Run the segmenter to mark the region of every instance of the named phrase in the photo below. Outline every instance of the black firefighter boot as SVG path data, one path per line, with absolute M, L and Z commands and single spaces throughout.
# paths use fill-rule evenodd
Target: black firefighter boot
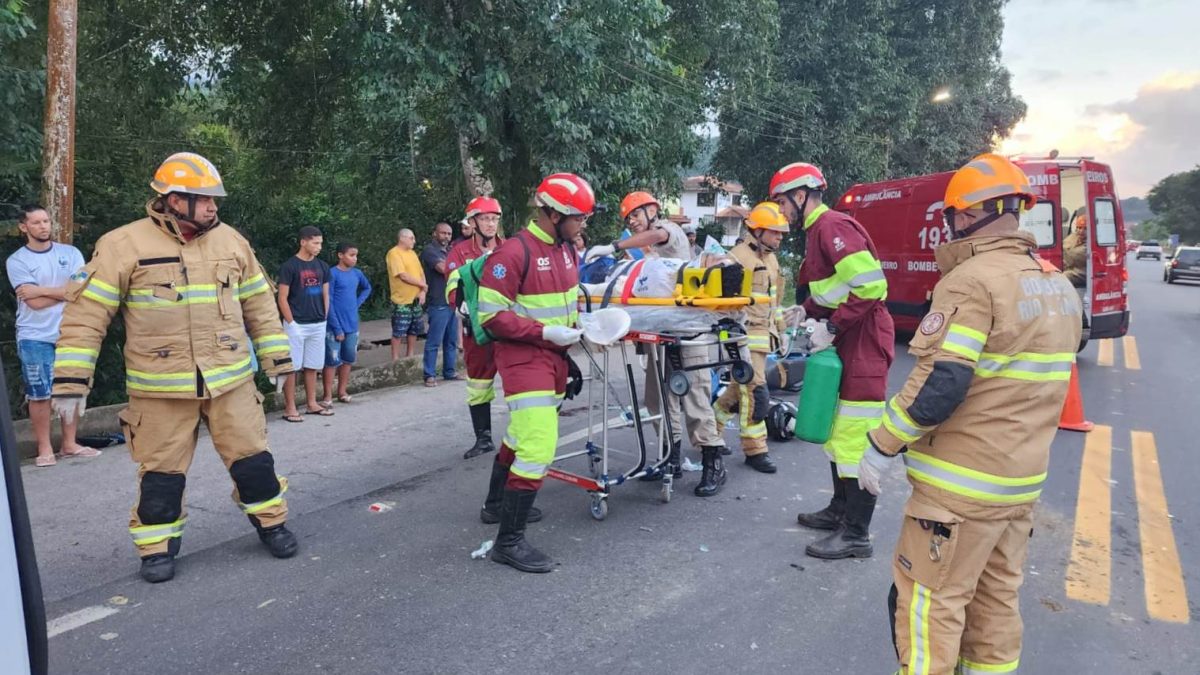
M 727 473 L 723 463 L 722 452 L 723 448 L 719 446 L 702 446 L 702 473 L 700 481 L 694 489 L 694 495 L 701 497 L 707 497 L 717 495 L 727 480 Z
M 469 406 L 470 413 L 476 437 L 475 444 L 463 454 L 463 459 L 469 459 L 495 450 L 491 428 L 491 403 L 483 403 Z
M 831 534 L 807 546 L 806 552 L 809 556 L 826 559 L 857 558 L 872 557 L 873 550 L 869 534 L 869 528 L 876 502 L 876 497 L 858 486 L 857 478 L 842 479 L 846 495 L 845 514 L 842 526 Z
M 839 477 L 835 463 L 830 462 L 833 486 L 833 496 L 828 506 L 819 511 L 811 513 L 802 513 L 797 516 L 797 520 L 800 525 L 808 528 L 820 530 L 835 530 L 842 525 L 845 512 L 846 500 L 846 493 L 845 486 Z
M 480 512 L 480 519 L 485 524 L 496 524 L 500 522 L 501 504 L 504 491 L 504 486 L 509 473 L 509 467 L 502 465 L 497 461 L 493 463 L 488 492 L 484 505 Z M 526 522 L 539 522 L 542 518 L 542 512 L 536 507 L 531 507 Z
M 160 583 L 173 579 L 175 572 L 176 558 L 181 542 L 179 537 L 168 539 L 168 549 L 166 553 L 147 556 L 142 558 L 139 573 L 142 579 L 150 583 Z
M 537 491 L 526 491 L 505 489 L 502 497 L 499 529 L 495 544 L 490 555 L 492 561 L 508 565 L 523 572 L 544 573 L 552 571 L 553 561 L 530 544 L 524 536 L 528 516 L 537 495 Z
M 290 558 L 298 552 L 298 541 L 293 533 L 288 530 L 283 524 L 264 529 L 253 515 L 249 515 L 249 520 L 254 526 L 262 543 L 275 558 Z
M 679 480 L 683 475 L 683 471 L 681 463 L 681 439 L 675 439 L 671 444 L 667 459 L 667 465 L 672 467 L 672 477 Z M 660 468 L 650 471 L 639 479 L 639 481 L 648 482 L 661 480 L 663 476 L 663 470 Z

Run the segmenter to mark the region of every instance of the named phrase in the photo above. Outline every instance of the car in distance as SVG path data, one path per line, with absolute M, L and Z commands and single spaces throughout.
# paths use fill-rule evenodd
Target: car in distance
M 1157 240 L 1146 240 L 1140 243 L 1136 251 L 1136 259 L 1142 259 L 1143 257 L 1152 258 L 1156 260 L 1161 260 L 1163 255 L 1163 249 Z
M 1168 283 L 1173 283 L 1177 280 L 1181 279 L 1200 280 L 1200 247 L 1194 246 L 1181 246 L 1176 251 L 1172 259 L 1167 261 L 1164 267 L 1163 280 Z

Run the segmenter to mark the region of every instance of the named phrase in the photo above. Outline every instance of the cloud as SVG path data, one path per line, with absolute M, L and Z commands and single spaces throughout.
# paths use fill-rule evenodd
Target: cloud
M 1200 89 L 1200 72 L 1187 73 L 1169 73 L 1143 85 L 1133 99 L 1099 107 L 1098 113 L 1122 116 L 1128 120 L 1130 128 L 1135 130 L 1130 141 L 1118 150 L 1112 159 L 1114 169 L 1125 183 L 1136 190 L 1130 194 L 1142 193 L 1169 174 L 1190 169 L 1200 163 Z
M 1122 196 L 1142 195 L 1168 174 L 1191 169 L 1200 162 L 1200 72 L 1169 72 L 1143 84 L 1132 99 L 1104 104 L 1089 104 L 1073 108 L 1034 108 L 999 147 L 1006 153 L 1041 152 L 1057 149 L 1064 155 L 1091 155 L 1112 165 Z

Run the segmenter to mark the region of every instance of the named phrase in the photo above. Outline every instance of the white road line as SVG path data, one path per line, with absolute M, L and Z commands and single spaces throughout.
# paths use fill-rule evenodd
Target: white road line
M 560 448 L 587 437 L 588 431 L 586 424 L 582 429 L 560 437 L 558 445 Z M 628 424 L 623 416 L 617 416 L 607 420 L 606 423 L 610 428 L 620 428 Z M 598 425 L 595 431 L 597 435 L 603 431 L 603 427 Z
M 51 620 L 47 622 L 47 636 L 51 638 L 118 613 L 117 609 L 108 606 L 99 605 L 84 608 Z

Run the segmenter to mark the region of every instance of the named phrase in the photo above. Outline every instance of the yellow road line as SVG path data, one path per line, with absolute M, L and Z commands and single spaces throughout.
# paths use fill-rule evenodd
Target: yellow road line
M 1134 479 L 1137 501 L 1147 611 L 1152 618 L 1167 622 L 1189 623 L 1189 611 L 1182 571 L 1167 507 L 1154 435 L 1148 432 L 1132 431 L 1132 440 Z
M 1126 335 L 1123 339 L 1123 350 L 1125 362 L 1125 368 L 1128 370 L 1140 370 L 1140 359 L 1135 337 L 1131 335 Z
M 1070 562 L 1066 574 L 1066 594 L 1070 599 L 1106 606 L 1110 600 L 1111 548 L 1111 467 L 1112 427 L 1104 425 L 1096 425 L 1093 431 L 1087 435 L 1082 462 Z
M 1097 366 L 1112 366 L 1114 361 L 1114 352 L 1113 341 L 1110 339 L 1103 339 L 1099 341 L 1098 349 L 1097 362 Z

